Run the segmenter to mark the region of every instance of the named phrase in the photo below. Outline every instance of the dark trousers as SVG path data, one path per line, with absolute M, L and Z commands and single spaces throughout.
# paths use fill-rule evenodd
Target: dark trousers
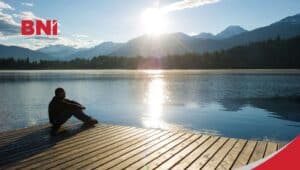
M 56 126 L 59 126 L 63 124 L 69 119 L 70 119 L 72 115 L 73 116 L 80 120 L 84 122 L 89 122 L 87 121 L 91 120 L 91 117 L 87 116 L 81 109 L 75 109 L 77 110 L 73 110 L 65 111 L 62 113 L 55 115 L 53 115 L 53 122 L 52 124 Z

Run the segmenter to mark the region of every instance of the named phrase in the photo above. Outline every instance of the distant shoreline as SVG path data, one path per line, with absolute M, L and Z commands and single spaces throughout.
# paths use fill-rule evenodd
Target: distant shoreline
M 249 69 L 244 68 L 246 69 L 0 69 L 0 73 L 19 72 L 34 72 L 38 71 L 45 72 L 64 72 L 71 73 L 82 72 L 80 73 L 89 72 L 96 72 L 98 71 L 106 73 L 139 73 L 137 72 L 144 73 L 151 73 L 155 74 L 164 73 L 178 73 L 182 72 L 189 73 L 222 73 L 243 74 L 294 74 L 300 74 L 300 69 L 284 69 L 280 68 L 262 69 Z

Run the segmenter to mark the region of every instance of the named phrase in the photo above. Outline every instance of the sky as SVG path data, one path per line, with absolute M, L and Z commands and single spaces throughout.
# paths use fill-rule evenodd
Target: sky
M 163 33 L 182 32 L 190 35 L 194 35 L 203 32 L 208 32 L 216 34 L 223 30 L 230 25 L 239 25 L 248 30 L 268 25 L 285 17 L 300 13 L 300 0 L 0 0 L 0 44 L 9 45 L 15 45 L 33 49 L 40 48 L 49 45 L 61 44 L 71 46 L 78 48 L 83 47 L 91 47 L 105 41 L 124 42 L 137 37 L 157 28 Z M 20 23 L 21 19 L 53 19 L 58 20 L 59 26 L 59 36 L 24 36 L 20 35 Z M 151 9 L 159 9 L 159 16 L 153 17 L 152 12 L 149 20 L 149 15 L 145 16 L 146 11 L 154 11 Z M 158 24 L 163 26 L 151 28 Z

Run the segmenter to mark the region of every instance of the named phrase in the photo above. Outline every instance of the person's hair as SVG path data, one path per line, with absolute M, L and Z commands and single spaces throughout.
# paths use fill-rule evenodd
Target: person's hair
M 62 93 L 65 92 L 64 89 L 59 87 L 60 88 L 56 88 L 55 92 L 55 96 L 57 96 Z

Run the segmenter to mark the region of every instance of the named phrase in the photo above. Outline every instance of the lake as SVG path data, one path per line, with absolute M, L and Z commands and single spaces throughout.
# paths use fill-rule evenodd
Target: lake
M 0 71 L 0 130 L 4 131 L 48 123 L 48 104 L 53 96 L 56 86 L 65 88 L 68 98 L 78 101 L 87 107 L 86 112 L 104 123 L 150 128 L 191 130 L 196 132 L 248 139 L 260 139 L 286 141 L 291 140 L 300 133 L 300 70 L 190 70 L 186 71 L 176 70 L 165 71 L 157 70 L 70 70 L 65 71 L 57 70 L 53 71 Z

